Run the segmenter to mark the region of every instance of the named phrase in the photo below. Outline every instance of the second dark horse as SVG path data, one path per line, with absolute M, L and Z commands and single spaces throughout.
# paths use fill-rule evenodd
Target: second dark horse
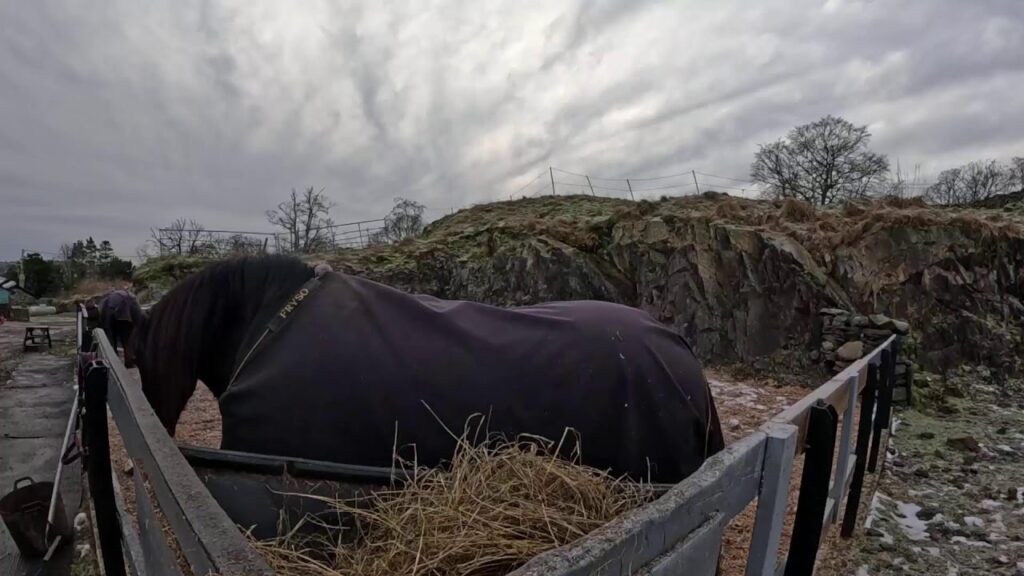
M 707 458 L 725 447 L 718 415 L 701 368 L 684 339 L 643 312 L 626 306 L 594 301 L 556 302 L 512 309 L 410 294 L 362 278 L 331 272 L 315 278 L 313 269 L 295 258 L 263 256 L 215 263 L 181 282 L 156 304 L 132 341 L 146 397 L 171 435 L 199 379 L 217 396 L 223 418 L 223 449 L 373 466 L 391 466 L 394 444 L 413 443 L 419 465 L 434 466 L 451 457 L 456 443 L 441 423 L 458 432 L 472 414 L 486 414 L 489 430 L 510 437 L 527 434 L 558 440 L 571 427 L 580 438 L 582 463 L 622 475 L 659 482 L 676 482 L 695 472 Z
M 130 368 L 134 366 L 134 360 L 128 346 L 134 328 L 142 322 L 143 312 L 135 296 L 126 290 L 116 289 L 103 296 L 96 309 L 99 317 L 99 326 L 103 329 L 115 350 L 120 346 L 124 352 L 126 366 Z

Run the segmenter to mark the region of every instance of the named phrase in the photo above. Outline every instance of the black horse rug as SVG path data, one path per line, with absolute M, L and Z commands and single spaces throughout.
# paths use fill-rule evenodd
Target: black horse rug
M 330 272 L 306 284 L 267 328 L 242 347 L 233 380 L 219 399 L 223 420 L 223 449 L 387 467 L 392 464 L 394 445 L 415 444 L 418 464 L 432 466 L 452 456 L 456 443 L 444 426 L 459 434 L 473 413 L 485 414 L 490 432 L 524 431 L 558 441 L 568 426 L 579 436 L 583 464 L 657 482 L 674 482 L 691 474 L 710 456 L 724 447 L 717 413 L 701 369 L 684 338 L 635 308 L 595 301 L 558 302 L 510 309 L 407 293 L 361 278 Z
M 120 347 L 125 348 L 134 327 L 139 324 L 143 313 L 137 300 L 130 292 L 120 289 L 116 289 L 103 296 L 98 307 L 99 322 L 115 351 Z M 130 360 L 127 367 L 131 367 Z

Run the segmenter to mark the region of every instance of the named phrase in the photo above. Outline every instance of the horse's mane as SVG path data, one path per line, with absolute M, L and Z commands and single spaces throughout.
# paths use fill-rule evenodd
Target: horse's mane
M 194 390 L 197 378 L 202 378 L 215 394 L 222 392 L 239 347 L 253 328 L 264 323 L 296 289 L 313 276 L 313 269 L 295 257 L 276 255 L 240 257 L 213 263 L 180 282 L 152 307 L 149 315 L 139 328 L 135 346 L 143 381 L 143 390 L 164 424 L 172 432 L 177 419 Z

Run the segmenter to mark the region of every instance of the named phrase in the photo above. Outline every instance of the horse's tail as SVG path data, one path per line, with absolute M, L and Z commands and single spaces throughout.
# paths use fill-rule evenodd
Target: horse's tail
M 705 449 L 704 458 L 706 459 L 725 449 L 725 439 L 716 405 L 711 390 L 710 385 L 706 384 L 707 411 L 706 418 L 705 441 Z

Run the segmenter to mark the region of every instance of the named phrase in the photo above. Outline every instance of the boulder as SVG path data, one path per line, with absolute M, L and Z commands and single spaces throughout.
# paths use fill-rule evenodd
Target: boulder
M 963 436 L 951 437 L 947 439 L 946 444 L 950 447 L 957 450 L 974 454 L 981 451 L 980 445 L 974 437 L 967 435 Z
M 868 317 L 872 326 L 885 329 L 891 329 L 894 327 L 893 320 L 886 316 L 881 314 L 873 314 Z
M 837 358 L 844 361 L 851 362 L 860 359 L 864 354 L 864 344 L 860 341 L 852 341 L 846 343 L 839 347 L 836 353 Z

